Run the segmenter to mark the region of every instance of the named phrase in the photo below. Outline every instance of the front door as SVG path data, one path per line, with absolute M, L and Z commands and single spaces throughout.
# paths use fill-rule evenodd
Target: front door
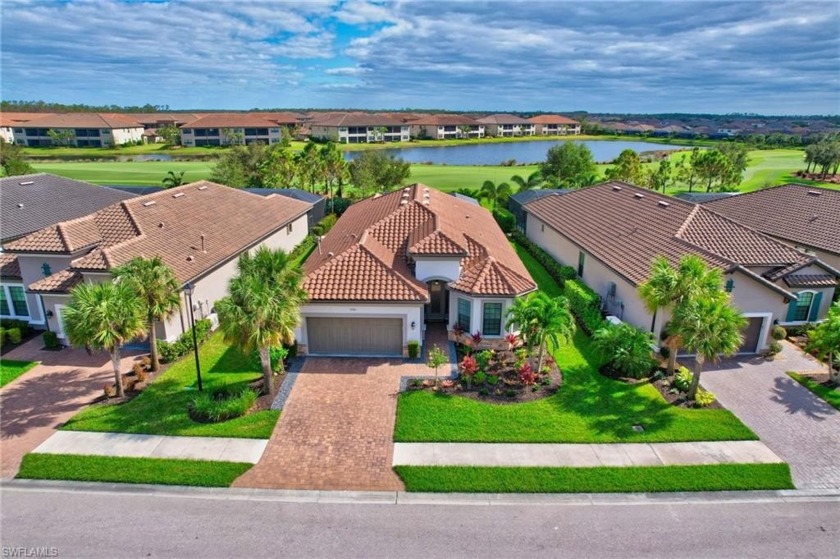
M 430 322 L 442 322 L 446 321 L 448 312 L 448 299 L 444 281 L 439 280 L 433 280 L 428 283 L 430 298 L 430 302 L 426 307 L 426 319 Z

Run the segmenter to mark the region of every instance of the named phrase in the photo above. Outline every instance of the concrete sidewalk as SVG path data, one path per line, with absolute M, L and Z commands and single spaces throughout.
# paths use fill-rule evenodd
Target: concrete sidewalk
M 35 449 L 33 453 L 156 458 L 206 460 L 215 461 L 249 463 L 255 464 L 259 461 L 268 442 L 268 439 L 252 439 L 209 437 L 192 437 L 69 431 L 58 431 Z
M 517 444 L 459 443 L 395 443 L 393 465 L 431 466 L 552 467 L 647 466 L 680 465 L 699 465 L 737 463 L 779 463 L 784 462 L 760 441 L 724 441 L 718 442 L 654 443 L 628 444 Z

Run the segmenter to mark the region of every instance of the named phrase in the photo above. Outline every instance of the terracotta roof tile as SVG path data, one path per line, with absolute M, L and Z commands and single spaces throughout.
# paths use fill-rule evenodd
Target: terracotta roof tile
M 219 113 L 202 116 L 188 122 L 180 127 L 189 129 L 200 128 L 265 128 L 278 127 L 278 123 L 263 114 L 255 113 Z
M 557 125 L 555 124 L 566 125 L 578 125 L 578 122 L 567 117 L 559 115 L 539 115 L 527 119 L 530 123 L 540 124 Z
M 533 123 L 528 120 L 518 116 L 507 114 L 493 114 L 477 119 L 478 122 L 484 124 L 522 124 L 529 125 Z
M 25 126 L 29 128 L 75 128 L 79 127 L 90 128 L 107 128 L 111 129 L 142 128 L 143 126 L 134 118 L 126 114 L 96 113 L 63 113 L 59 114 L 49 114 L 42 117 L 28 121 Z
M 33 283 L 28 286 L 28 291 L 42 293 L 69 293 L 72 288 L 83 281 L 83 277 L 81 273 L 77 271 L 69 269 L 65 269 Z
M 406 124 L 426 126 L 481 126 L 482 124 L 473 118 L 464 115 L 450 114 L 439 114 L 435 115 L 428 115 L 409 120 Z
M 837 278 L 830 274 L 793 274 L 786 277 L 784 280 L 787 285 L 793 288 L 812 287 L 830 287 L 838 285 L 838 278 Z
M 0 277 L 8 279 L 21 279 L 21 273 L 17 255 L 5 253 L 0 253 Z

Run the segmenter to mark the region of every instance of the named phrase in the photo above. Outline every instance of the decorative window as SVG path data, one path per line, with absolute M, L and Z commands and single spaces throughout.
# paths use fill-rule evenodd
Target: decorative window
M 581 250 L 579 253 L 578 265 L 577 272 L 578 276 L 582 278 L 584 271 L 585 255 Z
M 42 265 L 42 271 L 44 276 L 47 277 L 51 275 L 52 274 L 50 265 L 48 263 L 44 262 Z
M 29 313 L 24 288 L 21 286 L 3 286 L 0 290 L 0 314 L 5 316 L 24 317 L 29 317 Z
M 502 303 L 485 303 L 483 307 L 483 324 L 482 333 L 486 336 L 497 336 L 501 335 Z
M 802 292 L 798 294 L 798 299 L 796 305 L 796 309 L 794 317 L 794 321 L 808 321 L 811 308 L 811 306 L 814 296 L 814 292 Z
M 725 285 L 725 289 L 727 293 L 732 293 L 732 292 L 734 288 L 734 280 L 730 278 L 730 279 L 727 280 Z
M 466 332 L 471 332 L 471 301 L 466 299 L 458 298 L 458 325 Z

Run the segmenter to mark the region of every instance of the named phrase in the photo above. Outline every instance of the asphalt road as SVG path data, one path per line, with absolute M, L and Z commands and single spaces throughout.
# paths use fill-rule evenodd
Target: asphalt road
M 518 505 L 307 503 L 282 502 L 258 497 L 230 499 L 223 494 L 167 493 L 148 494 L 118 490 L 113 492 L 5 487 L 0 491 L 2 557 L 11 557 L 20 548 L 39 548 L 56 557 L 219 557 L 395 557 L 402 559 L 417 557 L 575 557 L 840 557 L 840 499 L 757 500 L 753 502 L 666 499 L 659 502 L 631 498 L 614 502 L 574 502 L 546 505 Z

